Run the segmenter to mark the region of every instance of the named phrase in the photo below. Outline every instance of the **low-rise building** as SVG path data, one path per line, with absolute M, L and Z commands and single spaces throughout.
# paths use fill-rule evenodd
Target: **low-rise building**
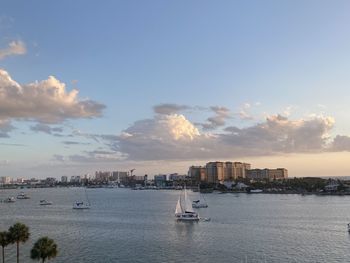
M 162 187 L 166 186 L 167 177 L 166 174 L 161 174 L 159 175 L 155 175 L 154 178 L 154 184 L 159 187 Z

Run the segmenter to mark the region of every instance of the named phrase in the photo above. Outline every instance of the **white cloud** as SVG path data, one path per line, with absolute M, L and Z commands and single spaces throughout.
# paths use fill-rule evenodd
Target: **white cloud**
M 334 124 L 334 118 L 321 115 L 310 115 L 304 118 L 292 119 L 278 114 L 267 116 L 265 120 L 243 128 L 231 126 L 215 132 L 201 131 L 182 114 L 157 114 L 152 118 L 137 121 L 118 135 L 99 134 L 90 134 L 77 131 L 73 132 L 73 136 L 81 136 L 90 139 L 110 149 L 104 154 L 97 151 L 84 153 L 80 155 L 68 156 L 68 160 L 76 162 L 98 162 L 116 160 L 140 161 L 169 160 L 197 160 L 242 158 L 250 156 L 270 156 L 288 153 L 317 153 L 342 150 L 350 150 L 350 137 L 338 136 L 332 141 L 330 134 Z M 226 108 L 219 107 L 214 109 L 220 115 L 229 116 Z
M 0 60 L 5 58 L 6 57 L 14 55 L 21 55 L 26 54 L 27 51 L 25 43 L 21 41 L 11 41 L 6 48 L 0 49 Z
M 270 155 L 285 153 L 320 152 L 325 151 L 329 141 L 328 133 L 332 129 L 334 122 L 333 118 L 320 116 L 306 119 L 290 120 L 280 115 L 269 116 L 265 121 L 246 128 L 227 127 L 223 133 L 200 133 L 191 122 L 181 115 L 168 115 L 166 119 L 157 117 L 136 122 L 122 133 L 127 135 L 119 136 L 118 141 L 111 141 L 111 147 L 128 155 L 129 159 L 136 160 L 196 159 L 211 158 L 225 158 Z
M 69 119 L 100 117 L 105 106 L 94 101 L 86 99 L 82 100 L 78 98 L 78 90 L 74 89 L 68 92 L 65 85 L 54 77 L 50 76 L 47 80 L 21 85 L 12 79 L 6 70 L 0 70 L 0 119 L 30 120 L 48 124 L 59 123 Z

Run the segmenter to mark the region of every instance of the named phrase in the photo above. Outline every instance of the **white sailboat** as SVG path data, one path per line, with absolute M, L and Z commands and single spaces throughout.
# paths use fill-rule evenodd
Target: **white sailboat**
M 85 189 L 85 195 L 87 202 L 81 201 L 77 201 L 74 203 L 72 208 L 75 209 L 90 209 L 90 204 L 86 191 L 86 187 Z
M 198 200 L 194 200 L 192 203 L 192 207 L 195 208 L 207 208 L 208 206 L 204 197 L 200 192 L 199 186 L 198 188 L 199 198 Z
M 181 196 L 183 195 L 182 191 L 177 202 L 176 208 L 175 211 L 175 218 L 180 221 L 197 221 L 199 220 L 199 216 L 198 213 L 193 210 L 192 206 L 188 197 L 186 187 L 185 188 L 183 192 L 184 192 L 184 197 Z

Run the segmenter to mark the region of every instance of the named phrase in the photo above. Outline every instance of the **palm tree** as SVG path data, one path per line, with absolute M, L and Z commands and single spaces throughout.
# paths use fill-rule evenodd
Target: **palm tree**
M 44 263 L 47 258 L 49 260 L 56 257 L 58 252 L 56 242 L 55 244 L 54 240 L 47 237 L 43 237 L 39 239 L 38 239 L 36 243 L 34 245 L 31 251 L 31 259 L 38 260 L 42 260 L 43 263 Z
M 10 240 L 12 244 L 15 243 L 16 243 L 17 247 L 17 263 L 19 263 L 19 243 L 21 242 L 23 243 L 27 241 L 30 235 L 29 230 L 29 228 L 24 224 L 18 222 L 9 228 Z
M 5 263 L 5 250 L 4 250 L 6 246 L 10 244 L 10 240 L 9 233 L 7 231 L 3 231 L 1 232 L 0 233 L 0 245 L 2 248 L 2 262 Z

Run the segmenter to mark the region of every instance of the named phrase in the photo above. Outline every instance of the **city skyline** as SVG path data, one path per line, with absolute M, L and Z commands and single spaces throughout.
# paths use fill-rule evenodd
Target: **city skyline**
M 289 176 L 349 176 L 350 126 L 347 116 L 350 78 L 348 74 L 350 50 L 349 17 L 350 4 L 346 1 L 329 2 L 325 1 L 289 2 L 267 1 L 250 3 L 226 1 L 221 5 L 210 1 L 170 2 L 105 1 L 103 5 L 74 1 L 21 3 L 12 1 L 3 4 L 0 13 L 0 148 L 0 176 L 45 178 L 87 174 L 100 170 L 129 170 L 135 168 L 137 175 L 179 172 L 186 173 L 189 166 L 213 161 L 228 160 L 252 163 L 252 167 L 288 168 Z

